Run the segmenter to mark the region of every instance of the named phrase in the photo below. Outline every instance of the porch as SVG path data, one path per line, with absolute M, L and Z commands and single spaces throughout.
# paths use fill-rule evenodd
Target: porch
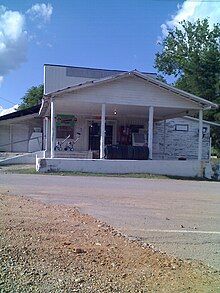
M 44 172 L 49 171 L 73 171 L 103 173 L 148 173 L 187 176 L 198 176 L 201 172 L 203 125 L 203 109 L 217 106 L 209 102 L 164 84 L 154 79 L 134 71 L 115 76 L 87 82 L 52 93 L 45 96 L 40 113 L 44 117 L 45 149 L 48 157 L 37 160 L 37 170 Z M 165 148 L 158 150 L 158 144 L 163 145 L 161 141 L 155 143 L 155 125 L 158 121 L 199 113 L 199 128 L 197 142 L 196 160 L 178 161 L 167 161 Z M 138 159 L 133 155 L 133 161 L 123 155 L 108 159 L 106 148 L 113 146 L 117 148 L 130 148 L 134 154 L 133 148 L 138 147 L 144 148 L 142 154 L 147 150 L 148 155 Z M 74 151 L 88 154 L 82 159 L 74 158 Z M 58 158 L 69 154 L 72 158 Z M 178 139 L 181 141 L 181 134 Z
M 198 159 L 198 153 L 201 148 L 201 159 L 207 159 L 202 152 L 202 147 L 199 147 L 199 135 L 193 143 L 197 145 L 192 156 L 188 158 L 186 153 L 188 145 L 183 140 L 181 136 L 184 132 L 176 132 L 176 137 L 179 133 L 179 150 L 176 149 L 175 154 L 170 155 L 170 149 L 166 148 L 165 134 L 171 130 L 170 125 L 166 127 L 166 119 L 180 116 L 193 111 L 173 108 L 169 108 L 136 106 L 112 104 L 93 104 L 91 110 L 91 104 L 83 102 L 75 103 L 72 111 L 66 109 L 56 101 L 56 105 L 52 103 L 54 118 L 48 117 L 44 118 L 44 146 L 47 151 L 47 157 L 54 158 L 108 159 L 139 160 L 146 160 L 193 159 Z

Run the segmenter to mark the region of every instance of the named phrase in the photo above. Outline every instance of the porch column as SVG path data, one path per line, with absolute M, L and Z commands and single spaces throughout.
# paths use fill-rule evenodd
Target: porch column
M 104 104 L 102 104 L 101 122 L 101 130 L 100 145 L 100 159 L 104 159 L 104 154 L 105 156 L 104 152 L 105 144 L 105 119 L 106 109 L 106 105 Z
M 202 158 L 202 147 L 203 131 L 203 110 L 199 110 L 199 134 L 198 149 L 198 160 L 201 160 Z
M 153 153 L 153 122 L 154 108 L 155 107 L 151 106 L 149 108 L 148 128 L 148 141 L 149 155 L 149 159 L 152 159 Z
M 44 144 L 43 146 L 45 147 L 43 148 L 45 152 L 48 150 L 48 117 L 45 117 L 44 120 L 43 139 Z
M 54 100 L 55 99 L 51 98 L 51 158 L 55 157 L 54 156 L 54 151 L 56 143 L 56 130 L 55 113 L 55 107 Z

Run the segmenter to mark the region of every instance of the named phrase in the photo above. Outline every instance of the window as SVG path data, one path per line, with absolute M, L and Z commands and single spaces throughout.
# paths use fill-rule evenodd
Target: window
M 175 131 L 188 131 L 189 129 L 189 125 L 187 124 L 176 124 L 175 127 Z
M 64 139 L 68 137 L 72 139 L 74 138 L 74 126 L 77 120 L 77 119 L 74 115 L 64 114 L 58 114 L 56 117 L 56 137 L 59 138 Z
M 59 139 L 60 138 L 64 139 L 68 137 L 70 135 L 69 139 L 70 138 L 73 139 L 74 137 L 74 127 L 72 126 L 57 126 L 57 130 L 56 137 Z

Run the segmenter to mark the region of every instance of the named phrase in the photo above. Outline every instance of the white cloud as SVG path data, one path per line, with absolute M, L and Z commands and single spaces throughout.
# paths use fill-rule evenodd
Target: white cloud
M 1 116 L 11 113 L 15 112 L 18 108 L 19 105 L 16 105 L 10 108 L 3 108 L 0 104 L 0 116 Z
M 209 18 L 209 22 L 212 26 L 215 23 L 219 23 L 220 21 L 220 5 L 219 1 L 206 1 L 200 0 L 202 1 L 197 1 L 185 0 L 182 5 L 177 6 L 178 10 L 177 10 L 176 14 L 171 17 L 171 20 L 165 21 L 167 22 L 161 25 L 162 33 L 165 37 L 167 35 L 168 31 L 168 29 L 177 26 L 179 22 L 184 20 L 193 22 L 199 19 Z
M 41 20 L 45 23 L 49 22 L 50 21 L 53 10 L 53 8 L 51 4 L 49 2 L 48 4 L 42 3 L 36 3 L 36 4 L 31 7 L 31 8 L 27 10 L 27 14 L 29 15 L 32 20 Z
M 0 6 L 0 84 L 3 80 L 3 76 L 7 74 L 12 70 L 18 68 L 22 63 L 26 61 L 27 45 L 27 33 L 24 28 L 25 24 L 25 18 L 20 12 L 16 11 L 7 10 L 4 6 Z
M 39 42 L 35 33 L 34 28 L 37 25 L 42 27 L 42 23 L 47 24 L 45 23 L 49 22 L 52 14 L 53 8 L 51 4 L 37 3 L 30 8 L 27 13 L 31 17 L 36 20 L 34 24 L 28 23 L 28 16 L 18 11 L 13 11 L 8 9 L 4 6 L 0 5 L 0 87 L 3 80 L 4 76 L 16 69 L 23 63 L 27 61 L 27 56 L 28 42 L 30 41 Z

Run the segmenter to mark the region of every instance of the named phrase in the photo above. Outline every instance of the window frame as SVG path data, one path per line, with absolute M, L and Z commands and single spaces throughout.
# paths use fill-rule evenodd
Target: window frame
M 175 131 L 179 131 L 188 132 L 189 130 L 189 124 L 175 124 Z M 179 130 L 178 128 L 179 126 Z

